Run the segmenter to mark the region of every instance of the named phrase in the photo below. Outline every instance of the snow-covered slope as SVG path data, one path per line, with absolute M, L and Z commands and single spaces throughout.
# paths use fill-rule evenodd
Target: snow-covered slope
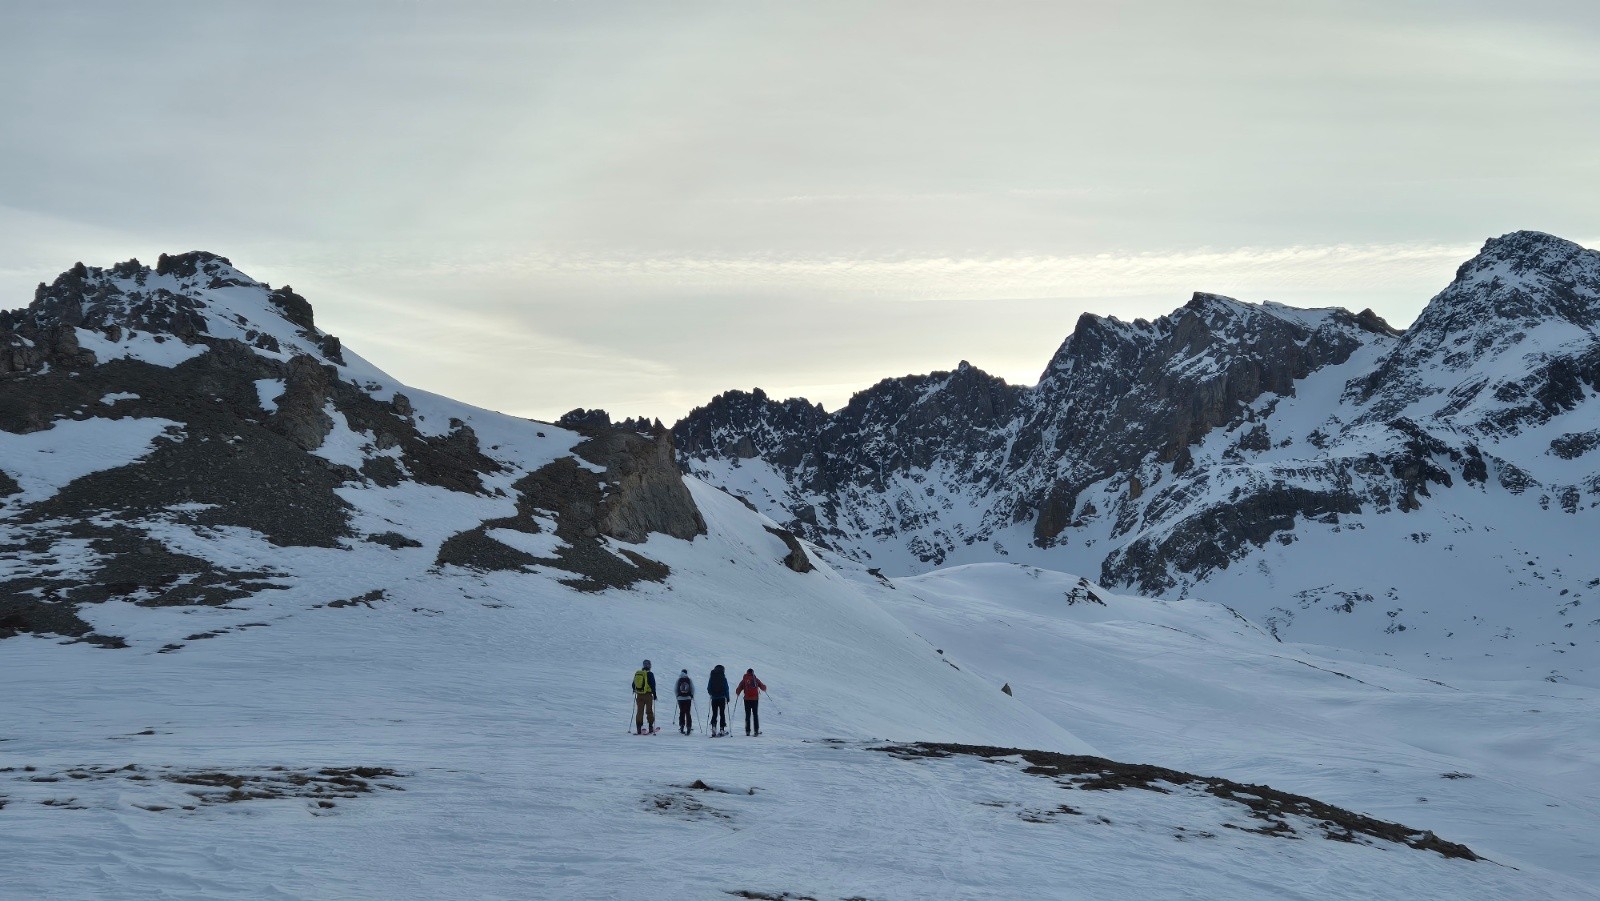
M 1600 884 L 1600 859 L 1591 846 L 1600 818 L 1600 721 L 1593 691 L 1534 680 L 1484 679 L 1466 671 L 1448 681 L 1418 677 L 1383 658 L 1331 646 L 1280 642 L 1227 608 L 1195 600 L 1163 601 L 1117 595 L 1075 576 L 1011 564 L 973 564 L 902 579 L 883 603 L 964 669 L 1011 685 L 1017 698 L 1076 731 L 1112 757 L 1143 756 L 1179 767 L 1264 782 L 1407 823 L 1425 823 L 1474 847 L 1495 847 L 1500 864 L 1561 870 L 1591 885 Z
M 1430 666 L 1442 660 L 1559 681 L 1600 679 L 1600 620 L 1582 611 L 1600 584 L 1600 564 L 1590 551 L 1600 490 L 1600 253 L 1542 233 L 1518 232 L 1489 241 L 1403 335 L 1369 314 L 1248 304 L 1204 293 L 1167 318 L 1131 323 L 1085 315 L 1033 388 L 1016 388 L 972 369 L 885 381 L 831 415 L 802 402 L 735 393 L 719 398 L 675 426 L 685 463 L 699 476 L 741 495 L 792 530 L 892 576 L 955 564 L 1008 561 L 1094 574 L 1099 582 L 1172 598 L 1199 595 L 1228 603 L 1285 637 L 1355 646 Z M 910 403 L 879 403 L 917 389 Z
M 567 427 L 501 416 L 395 383 L 316 328 L 303 297 L 253 281 L 219 256 L 197 253 L 103 270 L 79 266 L 0 321 L 0 672 L 12 701 L 0 726 L 0 823 L 9 853 L 0 893 L 20 897 L 898 897 L 1402 895 L 1408 897 L 1586 897 L 1593 867 L 1558 841 L 1542 856 L 1453 808 L 1390 804 L 1351 766 L 1322 781 L 1310 777 L 1317 725 L 1309 715 L 1251 762 L 1229 744 L 1138 738 L 1137 730 L 1183 708 L 1150 696 L 1140 715 L 1118 711 L 1138 694 L 1102 684 L 1103 704 L 1063 703 L 1095 670 L 1052 671 L 1047 641 L 1081 627 L 1143 636 L 1105 649 L 1109 678 L 1160 672 L 1141 663 L 1167 635 L 1190 635 L 1192 698 L 1214 646 L 1224 680 L 1277 644 L 1263 629 L 1209 602 L 1170 605 L 1097 593 L 1060 622 L 1019 584 L 1079 590 L 1073 578 L 999 566 L 894 584 L 796 539 L 725 492 L 678 473 L 666 432 L 578 417 Z M 674 734 L 665 702 L 660 736 L 631 736 L 630 674 L 648 656 L 665 682 L 685 667 L 701 688 L 712 664 L 754 668 L 772 690 L 762 704 L 763 736 L 706 738 Z M 1030 637 L 997 638 L 995 604 L 1031 604 Z M 1306 688 L 1295 663 L 1261 672 L 1287 700 Z M 1004 410 L 1016 395 L 965 371 L 951 375 Z M 1322 789 L 1360 814 L 1260 787 L 1269 773 L 1300 794 Z M 1514 817 L 1528 806 L 1495 790 L 1461 795 Z M 939 617 L 975 618 L 944 640 Z M 1351 757 L 1387 746 L 1350 740 Z

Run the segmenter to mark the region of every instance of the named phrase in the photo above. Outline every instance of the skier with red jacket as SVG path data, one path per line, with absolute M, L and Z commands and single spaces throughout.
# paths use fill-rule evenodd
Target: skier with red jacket
M 768 687 L 758 679 L 751 667 L 746 672 L 737 687 L 736 691 L 743 699 L 745 715 L 745 727 L 747 736 L 752 735 L 752 720 L 754 724 L 754 735 L 761 735 L 758 710 L 760 693 Z

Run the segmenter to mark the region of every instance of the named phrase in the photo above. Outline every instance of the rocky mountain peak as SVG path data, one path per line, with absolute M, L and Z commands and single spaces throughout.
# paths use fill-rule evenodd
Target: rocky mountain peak
M 1449 395 L 1448 414 L 1470 413 L 1476 423 L 1499 431 L 1542 414 L 1536 408 L 1569 408 L 1582 393 L 1581 382 L 1600 379 L 1589 360 L 1600 356 L 1600 253 L 1541 232 L 1518 231 L 1488 241 L 1480 253 L 1462 265 L 1450 285 L 1433 298 L 1390 355 L 1373 374 L 1351 386 L 1355 397 L 1371 404 L 1367 419 L 1388 419 L 1425 400 Z
M 222 340 L 238 340 L 260 353 L 284 359 L 302 353 L 335 365 L 345 365 L 339 340 L 316 329 L 311 303 L 287 286 L 275 289 L 235 268 L 228 258 L 204 250 L 172 255 L 162 254 L 153 268 L 134 258 L 103 269 L 78 263 L 48 284 L 39 284 L 32 303 L 25 308 L 0 312 L 0 374 L 39 371 L 49 365 L 73 367 L 124 357 L 171 362 L 188 354 L 187 348 L 204 349 Z
M 1498 319 L 1527 322 L 1554 317 L 1590 327 L 1600 324 L 1600 253 L 1567 240 L 1539 232 L 1518 231 L 1487 241 L 1480 253 L 1459 267 L 1454 281 L 1431 302 L 1417 324 L 1464 325 L 1465 315 L 1488 315 Z
M 1458 268 L 1457 279 L 1461 279 L 1490 270 L 1502 263 L 1518 274 L 1529 271 L 1537 271 L 1556 275 L 1575 267 L 1594 269 L 1597 254 L 1572 241 L 1538 231 L 1520 230 L 1487 240 L 1478 254 Z

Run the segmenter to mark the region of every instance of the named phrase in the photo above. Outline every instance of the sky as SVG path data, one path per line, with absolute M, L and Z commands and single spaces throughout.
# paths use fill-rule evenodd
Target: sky
M 292 286 L 315 305 L 318 324 L 406 383 L 505 412 L 550 420 L 578 406 L 673 420 L 724 390 L 757 388 L 837 406 L 878 379 L 971 364 L 1031 385 L 1082 312 L 1154 319 L 1200 290 L 1303 306 L 1370 308 L 1403 327 L 1490 236 L 1532 228 L 1600 247 L 1600 5 L 1590 0 L 1151 0 L 1147 2 L 657 2 L 14 3 L 0 17 L 0 309 L 26 305 L 34 287 L 80 260 L 95 266 L 199 248 L 222 254 L 255 278 Z

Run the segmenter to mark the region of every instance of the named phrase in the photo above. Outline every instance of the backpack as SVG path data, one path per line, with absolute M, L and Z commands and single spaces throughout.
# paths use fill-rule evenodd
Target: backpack
M 677 682 L 676 691 L 679 698 L 686 698 L 692 696 L 693 691 L 692 680 L 686 676 L 680 676 Z
M 641 669 L 636 672 L 633 682 L 633 689 L 636 694 L 644 694 L 650 692 L 649 674 L 646 670 Z

